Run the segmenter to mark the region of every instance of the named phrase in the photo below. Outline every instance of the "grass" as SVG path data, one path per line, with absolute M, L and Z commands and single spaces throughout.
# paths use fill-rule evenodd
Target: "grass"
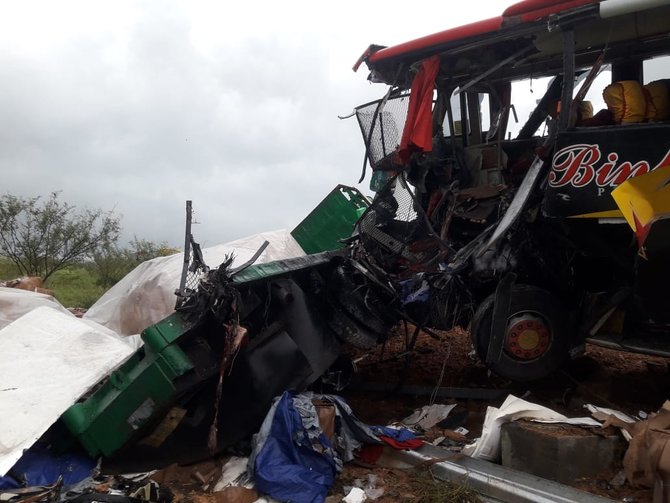
M 464 503 L 479 503 L 482 501 L 474 490 L 468 487 L 466 479 L 463 483 L 449 482 L 443 481 L 433 477 L 429 470 L 416 470 L 416 476 L 411 479 L 412 492 L 417 496 L 417 501 L 423 503 L 439 503 L 443 502 Z
M 439 480 L 432 475 L 430 466 L 420 465 L 410 470 L 378 468 L 372 472 L 377 476 L 377 487 L 384 489 L 384 494 L 378 499 L 380 503 L 454 503 L 481 503 L 482 499 L 469 487 L 467 478 L 451 482 Z M 365 485 L 370 472 L 369 468 L 347 464 L 344 469 L 335 480 L 334 484 L 329 493 L 332 497 L 341 498 L 345 493 L 345 488 L 356 485 L 357 479 Z
M 55 298 L 63 305 L 67 307 L 79 307 L 88 308 L 100 298 L 105 292 L 106 288 L 97 284 L 98 275 L 94 271 L 87 267 L 82 265 L 74 265 L 56 272 L 51 276 L 47 282 L 47 288 L 53 290 Z
M 18 270 L 11 261 L 5 258 L 0 257 L 0 280 L 4 280 L 13 279 L 20 276 Z

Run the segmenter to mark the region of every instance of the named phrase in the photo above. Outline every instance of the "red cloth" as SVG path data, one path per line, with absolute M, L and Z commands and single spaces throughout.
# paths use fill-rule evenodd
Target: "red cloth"
M 376 464 L 382 453 L 384 445 L 379 444 L 365 444 L 358 453 L 359 460 L 367 464 L 372 465 Z
M 432 106 L 434 85 L 440 64 L 439 56 L 433 56 L 422 61 L 421 66 L 412 83 L 407 116 L 398 153 L 401 163 L 406 164 L 412 152 L 427 152 L 432 150 Z
M 398 441 L 390 437 L 380 436 L 379 438 L 386 443 L 391 446 L 397 449 L 410 449 L 414 450 L 422 446 L 424 442 L 420 439 L 415 438 L 404 441 Z
M 357 454 L 359 460 L 369 465 L 375 465 L 382 454 L 384 448 L 384 444 L 365 444 L 359 451 Z M 380 436 L 379 438 L 388 445 L 398 450 L 407 449 L 415 450 L 425 443 L 421 440 L 416 438 L 400 442 L 390 437 Z

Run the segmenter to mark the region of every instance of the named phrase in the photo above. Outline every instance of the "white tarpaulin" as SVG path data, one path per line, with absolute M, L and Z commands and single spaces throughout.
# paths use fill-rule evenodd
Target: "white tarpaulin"
M 103 295 L 85 314 L 83 318 L 95 321 L 122 335 L 138 334 L 145 328 L 158 322 L 174 311 L 176 299 L 174 292 L 179 286 L 183 262 L 183 252 L 167 257 L 161 257 L 142 263 Z M 217 268 L 229 254 L 233 253 L 235 257 L 234 265 L 239 265 L 249 260 L 267 239 L 269 245 L 255 263 L 260 263 L 306 255 L 303 250 L 287 230 L 279 230 L 254 235 L 228 243 L 203 249 L 203 259 L 210 268 Z
M 0 287 L 0 329 L 1 329 L 30 311 L 41 306 L 49 306 L 65 314 L 73 315 L 55 299 L 50 295 L 14 288 Z
M 129 357 L 136 350 L 127 340 L 100 326 L 82 320 L 53 308 L 43 306 L 37 308 L 0 330 L 0 461 L 0 475 L 4 475 L 33 443 L 72 405 L 87 391 Z
M 485 418 L 481 436 L 472 444 L 468 445 L 463 449 L 463 453 L 472 457 L 484 459 L 490 461 L 497 461 L 500 454 L 500 431 L 502 424 L 520 419 L 530 419 L 534 421 L 546 423 L 563 423 L 580 426 L 602 427 L 601 423 L 591 418 L 586 417 L 580 418 L 570 418 L 549 408 L 526 401 L 513 395 L 509 395 L 500 408 L 488 407 Z

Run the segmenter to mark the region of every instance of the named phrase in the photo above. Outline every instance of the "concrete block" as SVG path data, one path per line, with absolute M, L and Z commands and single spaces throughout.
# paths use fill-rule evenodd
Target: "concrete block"
M 585 477 L 592 477 L 605 472 L 620 464 L 626 445 L 620 434 L 614 432 L 608 435 L 603 431 L 594 434 L 593 430 L 562 424 L 545 424 L 526 421 L 516 421 L 502 425 L 501 433 L 502 465 L 555 481 L 568 484 Z

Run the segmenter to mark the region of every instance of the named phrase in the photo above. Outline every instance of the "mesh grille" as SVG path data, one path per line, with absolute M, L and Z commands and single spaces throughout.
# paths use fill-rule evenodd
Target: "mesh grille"
M 361 130 L 368 154 L 368 159 L 373 168 L 378 166 L 383 159 L 393 153 L 399 145 L 407 114 L 409 102 L 409 94 L 388 99 L 380 108 L 383 100 L 379 100 L 356 108 L 356 116 Z
M 376 196 L 372 203 L 358 222 L 358 230 L 364 249 L 373 256 L 386 268 L 403 265 L 409 268 L 431 261 L 440 251 L 439 243 L 423 214 L 417 211 L 414 197 L 402 173 L 393 177 Z
M 185 287 L 188 291 L 194 291 L 196 290 L 201 278 L 203 277 L 205 273 L 204 269 L 199 268 L 194 272 L 189 271 L 187 275 Z
M 175 292 L 177 298 L 176 309 L 186 304 L 191 296 L 197 291 L 200 281 L 208 272 L 209 268 L 204 262 L 202 252 L 199 244 L 195 242 L 192 235 L 189 235 L 189 245 L 184 252 L 187 258 L 183 264 L 182 277 L 182 282 L 179 287 Z
M 197 288 L 200 281 L 205 274 L 209 271 L 209 267 L 204 262 L 200 245 L 194 241 L 191 236 L 191 253 L 189 259 L 189 263 L 185 286 L 188 290 L 195 291 Z

